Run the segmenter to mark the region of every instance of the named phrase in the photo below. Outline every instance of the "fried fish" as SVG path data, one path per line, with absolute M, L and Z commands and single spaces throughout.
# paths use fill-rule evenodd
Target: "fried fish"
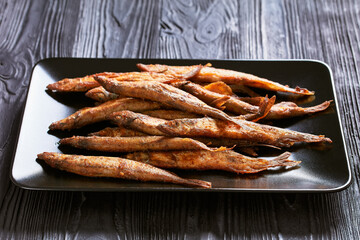
M 172 86 L 158 82 L 154 81 L 147 81 L 123 82 L 115 81 L 111 79 L 100 76 L 96 76 L 95 79 L 107 90 L 114 93 L 121 95 L 132 97 L 145 99 L 154 101 L 159 102 L 178 109 L 190 112 L 224 120 L 230 121 L 236 123 L 236 121 L 222 111 L 218 109 L 212 107 L 190 94 Z
M 211 188 L 211 183 L 195 179 L 184 179 L 170 172 L 153 166 L 148 164 L 122 158 L 114 157 L 91 156 L 73 155 L 62 154 L 58 153 L 45 152 L 38 155 L 38 159 L 43 160 L 52 167 L 69 172 L 84 176 L 93 177 L 107 177 L 141 181 L 165 182 L 184 185 L 192 187 Z
M 61 120 L 54 122 L 49 127 L 50 130 L 68 130 L 80 128 L 86 125 L 106 120 L 108 116 L 114 112 L 120 111 L 126 109 L 134 111 L 143 111 L 147 110 L 160 109 L 162 106 L 158 103 L 139 99 L 129 98 L 122 98 L 109 101 L 97 106 L 93 107 L 89 107 L 81 109 L 69 116 Z
M 106 72 L 89 75 L 84 77 L 74 78 L 66 78 L 56 82 L 48 85 L 47 88 L 49 90 L 61 92 L 85 92 L 93 88 L 99 87 L 101 85 L 95 79 L 96 76 L 100 76 L 112 79 L 118 81 L 154 81 L 165 82 L 173 80 L 182 79 L 184 80 L 192 77 L 198 73 L 201 69 L 201 65 L 197 65 L 178 75 L 171 75 L 162 73 L 144 72 L 128 72 L 122 73 Z
M 255 173 L 266 170 L 270 168 L 281 166 L 292 167 L 298 165 L 300 161 L 293 161 L 288 159 L 291 154 L 286 152 L 277 157 L 270 159 L 255 158 L 246 156 L 231 150 L 221 151 L 205 151 L 202 150 L 198 151 L 189 151 L 149 152 L 140 152 L 130 153 L 126 155 L 127 158 L 141 162 L 145 162 L 154 166 L 162 168 L 201 170 L 221 170 L 241 174 Z
M 217 147 L 222 148 L 220 147 L 236 148 L 240 151 L 245 151 L 245 149 L 247 154 L 251 149 L 251 155 L 254 155 L 253 147 L 267 147 L 280 149 L 277 147 L 273 146 L 245 140 L 237 139 L 220 138 L 198 137 L 193 137 L 192 139 L 203 143 L 210 147 Z M 91 136 L 116 137 L 127 137 L 146 136 L 150 136 L 147 134 L 142 132 L 127 128 L 123 127 L 108 127 L 100 131 L 88 134 Z
M 115 137 L 93 136 L 75 136 L 68 138 L 64 138 L 60 140 L 60 144 L 70 145 L 70 146 L 83 149 L 107 152 L 122 152 L 145 151 L 159 151 L 182 150 L 206 150 L 210 151 L 215 150 L 208 147 L 205 144 L 190 138 L 171 137 L 155 136 L 147 136 L 125 137 Z
M 224 92 L 224 90 L 217 91 L 215 87 L 209 88 L 203 87 L 197 84 L 192 83 L 188 81 L 175 82 L 176 86 L 190 93 L 211 106 L 219 108 L 216 101 L 219 99 L 227 98 L 221 105 L 224 109 L 235 114 L 244 115 L 248 116 L 239 119 L 251 120 L 252 116 L 260 116 L 258 117 L 253 117 L 258 120 L 262 118 L 269 120 L 276 120 L 280 119 L 297 117 L 315 113 L 323 111 L 327 109 L 332 101 L 326 101 L 318 105 L 310 107 L 304 108 L 298 106 L 292 102 L 281 102 L 274 105 L 275 98 L 270 101 L 267 106 L 264 106 L 267 100 L 263 97 L 258 97 L 254 99 L 256 105 L 253 105 L 241 100 L 241 99 L 232 95 L 229 91 L 225 91 L 226 95 L 221 94 L 217 92 Z M 264 107 L 268 109 L 265 114 L 258 114 L 263 112 Z M 255 115 L 247 115 L 249 114 L 257 114 Z
M 324 111 L 329 108 L 330 105 L 332 101 L 330 100 L 331 101 L 326 101 L 320 104 L 310 107 L 303 108 L 292 102 L 282 102 L 278 103 L 271 107 L 271 108 L 265 119 L 272 120 L 297 117 L 316 113 Z
M 228 121 L 224 121 L 207 117 L 203 118 L 190 119 L 188 118 L 183 119 L 167 120 L 156 118 L 141 114 L 128 111 L 121 111 L 115 113 L 110 116 L 110 119 L 120 126 L 127 127 L 150 135 L 165 136 L 171 136 L 197 138 L 218 138 L 244 140 L 256 144 L 263 144 L 278 147 L 289 147 L 298 142 L 307 142 L 312 143 L 316 142 L 331 143 L 332 140 L 322 135 L 316 135 L 289 130 L 271 126 L 238 119 L 239 124 L 234 124 Z
M 316 135 L 289 130 L 262 124 L 255 123 L 249 121 L 239 120 L 242 126 L 221 120 L 209 118 L 198 118 L 196 119 L 184 119 L 168 120 L 161 124 L 157 125 L 157 129 L 169 136 L 194 137 L 207 137 L 220 138 L 241 139 L 253 142 L 266 144 L 278 147 L 289 147 L 298 142 L 306 142 L 310 143 L 319 142 L 325 143 L 326 142 L 331 143 L 332 140 L 322 135 Z
M 214 68 L 209 64 L 200 69 L 198 74 L 191 78 L 192 81 L 201 82 L 214 82 L 221 81 L 227 84 L 232 85 L 246 85 L 244 86 L 259 88 L 272 91 L 286 92 L 301 95 L 314 95 L 314 92 L 301 87 L 292 88 L 273 81 L 250 74 L 231 70 Z M 165 73 L 169 75 L 180 75 L 184 72 L 189 71 L 189 68 L 194 68 L 191 66 L 170 66 L 158 64 L 151 64 L 147 65 L 143 64 L 137 64 L 137 66 L 141 71 L 154 72 L 160 72 Z

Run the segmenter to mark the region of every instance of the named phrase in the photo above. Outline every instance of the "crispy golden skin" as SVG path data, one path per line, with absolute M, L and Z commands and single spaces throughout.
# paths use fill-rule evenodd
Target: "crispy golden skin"
M 44 153 L 38 155 L 38 159 L 43 160 L 49 165 L 54 168 L 74 173 L 79 175 L 91 177 L 107 177 L 141 181 L 146 181 L 165 182 L 194 187 L 211 188 L 211 183 L 209 182 L 193 179 L 184 179 L 170 172 L 155 167 L 148 164 L 122 158 L 114 157 L 91 156 L 73 155 L 69 155 L 57 153 L 44 152 Z
M 183 119 L 169 120 L 157 126 L 156 128 L 168 135 L 172 136 L 193 137 L 209 137 L 220 138 L 241 139 L 253 142 L 266 144 L 279 147 L 288 147 L 297 142 L 327 142 L 332 143 L 331 139 L 321 135 L 314 135 L 280 128 L 242 120 L 238 120 L 240 124 L 232 124 L 234 123 L 208 118 L 199 118 L 195 119 Z
M 96 75 L 105 77 L 110 78 L 117 81 L 154 81 L 165 82 L 180 79 L 187 79 L 192 77 L 198 73 L 201 69 L 201 65 L 198 65 L 191 68 L 179 75 L 173 75 L 160 73 L 146 72 L 128 72 L 122 73 L 106 72 L 89 75 L 84 77 L 74 78 L 66 78 L 54 83 L 48 85 L 47 89 L 54 91 L 63 92 L 85 92 L 93 88 L 99 87 L 101 85 L 94 79 Z
M 237 123 L 225 113 L 218 109 L 208 106 L 208 105 L 192 95 L 174 87 L 169 85 L 158 82 L 152 81 L 147 81 L 123 82 L 115 81 L 111 79 L 100 76 L 94 78 L 107 90 L 114 93 L 121 95 L 132 97 L 140 98 L 150 100 L 162 103 L 173 107 L 177 109 L 188 111 L 194 113 L 213 117 L 214 118 L 231 121 Z
M 149 136 L 127 137 L 119 137 L 87 136 L 74 136 L 70 138 L 65 138 L 60 140 L 60 144 L 70 145 L 74 147 L 83 149 L 107 152 L 122 152 L 145 151 L 158 151 L 181 150 L 206 150 L 210 151 L 215 150 L 208 147 L 203 143 L 189 138 L 170 137 L 156 136 Z
M 314 95 L 314 92 L 308 90 L 304 88 L 297 87 L 295 88 L 291 88 L 264 78 L 258 77 L 251 74 L 230 70 L 214 68 L 209 66 L 205 66 L 199 71 L 200 72 L 191 79 L 192 81 L 201 82 L 214 82 L 221 81 L 227 84 L 238 85 L 243 85 L 251 87 L 259 88 L 272 91 L 286 92 L 291 93 L 302 95 Z M 180 75 L 184 72 L 187 72 L 193 66 L 170 66 L 158 64 L 151 64 L 147 65 L 141 64 L 137 64 L 138 68 L 143 71 L 152 72 L 160 72 L 175 75 L 177 74 Z
M 131 98 L 123 98 L 109 101 L 95 107 L 90 107 L 84 108 L 65 118 L 59 121 L 52 123 L 49 127 L 50 130 L 69 130 L 83 127 L 83 126 L 94 123 L 106 120 L 108 116 L 114 112 L 123 110 L 128 109 L 134 111 L 142 111 L 156 109 L 161 109 L 161 104 L 144 100 Z
M 85 95 L 86 96 L 96 101 L 101 102 L 105 102 L 111 100 L 117 99 L 121 97 L 117 94 L 112 93 L 107 91 L 101 86 L 94 88 L 87 91 Z
M 141 112 L 142 114 L 157 118 L 168 120 L 178 119 L 185 118 L 194 118 L 201 117 L 203 116 L 192 113 L 182 111 L 178 110 L 162 109 L 158 109 L 160 110 L 153 110 L 145 111 Z
M 292 167 L 297 165 L 301 162 L 297 161 L 288 160 L 290 153 L 286 152 L 279 156 L 270 160 L 245 156 L 231 150 L 215 152 L 201 150 L 199 151 L 181 151 L 159 152 L 139 152 L 127 154 L 126 157 L 140 162 L 145 162 L 154 166 L 162 168 L 184 169 L 201 170 L 221 170 L 231 172 L 244 174 L 255 173 L 266 170 L 273 167 L 283 166 Z
M 147 136 L 147 134 L 134 130 L 122 127 L 108 127 L 106 128 L 101 130 L 97 132 L 90 133 L 89 135 L 92 136 L 98 136 L 117 137 L 130 137 L 143 136 Z

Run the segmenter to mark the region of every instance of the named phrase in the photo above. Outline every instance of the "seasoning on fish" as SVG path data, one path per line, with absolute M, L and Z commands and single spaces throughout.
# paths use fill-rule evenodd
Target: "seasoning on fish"
M 157 136 L 164 136 L 167 135 L 163 132 L 157 129 L 157 127 L 161 124 L 166 122 L 166 120 L 158 118 L 151 117 L 143 114 L 137 113 L 135 113 L 131 111 L 124 110 L 124 111 L 115 112 L 109 116 L 109 120 L 111 120 L 120 127 L 130 128 L 130 129 L 145 133 L 145 134 Z
M 107 177 L 125 179 L 129 180 L 144 181 L 164 182 L 184 185 L 186 186 L 206 188 L 211 188 L 211 183 L 205 181 L 194 179 L 184 179 L 168 171 L 143 163 L 127 159 L 116 157 L 90 156 L 72 155 L 62 154 L 58 153 L 45 152 L 38 155 L 38 159 L 43 160 L 51 167 L 84 176 L 93 177 Z
M 228 122 L 210 118 L 198 118 L 196 119 L 184 119 L 168 120 L 156 127 L 157 129 L 170 136 L 193 137 L 205 137 L 222 138 L 241 139 L 270 145 L 278 147 L 289 147 L 298 142 L 327 142 L 331 144 L 332 140 L 322 135 L 316 135 L 304 133 L 252 122 L 243 120 L 238 120 L 242 126 Z
M 233 119 L 221 110 L 208 106 L 208 105 L 192 95 L 172 86 L 158 82 L 152 81 L 147 81 L 123 82 L 115 81 L 111 79 L 100 76 L 96 76 L 95 78 L 105 89 L 109 91 L 117 94 L 126 96 L 139 98 L 146 99 L 158 102 L 174 107 L 178 109 L 188 111 L 194 113 L 200 114 L 236 123 L 236 120 Z
M 206 146 L 205 144 L 190 138 L 169 137 L 157 136 L 149 136 L 127 137 L 114 137 L 92 136 L 75 136 L 68 138 L 64 138 L 60 140 L 60 144 L 70 145 L 73 147 L 89 150 L 101 151 L 106 152 L 122 152 L 145 151 L 158 151 L 181 150 L 205 150 L 212 151 L 217 149 L 212 149 Z
M 149 152 L 140 152 L 130 153 L 126 155 L 127 158 L 141 162 L 145 162 L 154 166 L 162 168 L 201 170 L 221 170 L 241 174 L 255 173 L 266 170 L 270 168 L 282 166 L 291 167 L 298 165 L 300 161 L 293 161 L 288 159 L 291 154 L 286 152 L 277 157 L 270 159 L 255 158 L 246 156 L 231 150 L 221 151 L 205 151 L 202 150 L 198 151 L 189 151 Z
M 122 127 L 107 127 L 97 132 L 95 132 L 88 134 L 91 136 L 98 136 L 117 137 L 129 137 L 144 136 L 148 136 L 147 134 L 134 130 Z
M 197 82 L 214 82 L 221 81 L 227 84 L 232 85 L 243 85 L 251 87 L 259 88 L 272 91 L 286 92 L 301 95 L 314 95 L 314 92 L 301 87 L 291 88 L 286 85 L 271 81 L 267 79 L 263 78 L 250 74 L 236 71 L 232 70 L 213 68 L 209 64 L 200 69 L 198 74 L 194 76 L 191 80 Z M 158 72 L 161 70 L 162 73 L 167 73 L 175 75 L 177 74 L 180 75 L 184 72 L 189 71 L 189 68 L 194 68 L 191 66 L 170 66 L 158 64 L 151 64 L 147 65 L 141 64 L 137 64 L 138 68 L 143 71 L 152 72 Z
M 131 98 L 123 98 L 109 101 L 97 106 L 84 108 L 79 110 L 73 114 L 63 119 L 53 123 L 49 127 L 50 130 L 68 130 L 80 128 L 86 125 L 106 120 L 108 116 L 114 112 L 124 110 L 126 109 L 134 111 L 143 111 L 148 110 L 159 109 L 162 107 L 161 104 L 144 100 Z
M 200 115 L 188 112 L 178 110 L 164 109 L 159 109 L 157 110 L 153 110 L 145 111 L 141 112 L 142 114 L 157 118 L 168 120 L 178 119 L 185 118 L 194 118 L 203 117 Z

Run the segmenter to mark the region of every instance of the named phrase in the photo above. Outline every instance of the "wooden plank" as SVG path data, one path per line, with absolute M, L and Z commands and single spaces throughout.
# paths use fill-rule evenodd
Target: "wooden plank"
M 67 204 L 72 194 L 64 193 L 57 193 L 35 192 L 23 190 L 10 183 L 9 174 L 18 129 L 32 67 L 40 58 L 68 55 L 72 45 L 71 35 L 68 35 L 72 30 L 70 22 L 76 25 L 77 20 L 76 11 L 76 3 L 71 1 L 67 2 L 63 1 L 59 2 L 37 1 L 34 5 L 29 1 L 2 1 L 3 6 L 0 13 L 2 20 L 0 24 L 1 34 L 0 38 L 1 60 L 1 97 L 0 112 L 2 128 L 0 142 L 4 144 L 0 152 L 1 159 L 0 166 L 0 238 L 34 238 L 45 237 L 62 236 L 63 232 L 59 231 L 65 226 Z

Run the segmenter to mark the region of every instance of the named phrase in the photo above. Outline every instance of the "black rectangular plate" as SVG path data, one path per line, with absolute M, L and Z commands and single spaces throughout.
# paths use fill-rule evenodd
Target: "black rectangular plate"
M 44 190 L 101 191 L 236 191 L 259 192 L 333 192 L 345 189 L 351 182 L 351 173 L 345 149 L 333 86 L 331 71 L 326 64 L 318 61 L 306 60 L 190 60 L 156 59 L 95 59 L 55 58 L 42 60 L 34 66 L 13 162 L 11 179 L 15 184 L 25 189 Z M 292 153 L 291 159 L 302 161 L 299 168 L 291 169 L 272 169 L 258 174 L 246 175 L 239 175 L 217 171 L 174 171 L 179 175 L 188 178 L 196 178 L 212 182 L 213 189 L 196 189 L 170 184 L 154 183 L 150 182 L 146 183 L 116 179 L 84 177 L 50 168 L 36 159 L 37 153 L 48 152 L 61 152 L 57 143 L 62 137 L 83 134 L 101 128 L 101 123 L 76 131 L 60 133 L 54 133 L 48 132 L 48 126 L 53 122 L 64 118 L 82 107 L 95 104 L 81 94 L 53 93 L 45 91 L 47 85 L 67 77 L 77 77 L 105 71 L 122 72 L 137 71 L 136 63 L 145 63 L 160 63 L 170 65 L 187 65 L 212 63 L 214 67 L 230 69 L 250 73 L 273 80 L 292 87 L 299 86 L 316 91 L 315 100 L 301 106 L 311 106 L 321 103 L 326 100 L 335 100 L 335 102 L 328 111 L 310 116 L 277 122 L 275 124 L 289 129 L 316 134 L 323 134 L 332 139 L 334 143 L 322 149 L 317 145 L 307 144 L 290 149 Z M 260 152 L 262 158 L 282 152 L 266 149 Z

